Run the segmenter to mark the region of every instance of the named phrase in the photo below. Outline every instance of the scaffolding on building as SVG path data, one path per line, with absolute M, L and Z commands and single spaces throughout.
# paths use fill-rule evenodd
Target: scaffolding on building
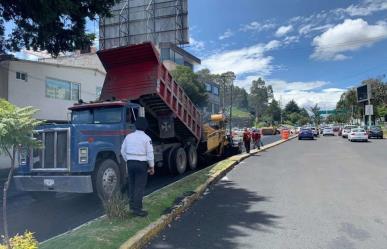
M 189 43 L 188 32 L 188 22 L 187 18 L 188 12 L 187 4 L 188 0 L 123 0 L 112 8 L 112 17 L 102 17 L 100 20 L 100 49 L 105 49 L 139 43 L 149 41 L 158 44 L 163 42 L 172 43 L 179 46 Z

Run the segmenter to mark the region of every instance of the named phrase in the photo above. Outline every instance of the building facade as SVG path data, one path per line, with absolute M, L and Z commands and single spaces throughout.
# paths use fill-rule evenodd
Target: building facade
M 3 98 L 20 107 L 29 106 L 33 106 L 40 110 L 36 115 L 36 118 L 46 120 L 52 122 L 66 122 L 68 119 L 68 108 L 81 99 L 84 101 L 93 101 L 98 98 L 105 78 L 105 72 L 95 68 L 91 68 L 49 63 L 24 60 L 4 60 L 0 62 L 0 98 Z
M 205 117 L 207 113 L 207 115 L 216 114 L 220 112 L 220 100 L 219 89 L 219 85 L 213 82 L 207 82 L 209 83 L 205 83 L 205 86 L 208 98 L 208 105 L 204 109 Z

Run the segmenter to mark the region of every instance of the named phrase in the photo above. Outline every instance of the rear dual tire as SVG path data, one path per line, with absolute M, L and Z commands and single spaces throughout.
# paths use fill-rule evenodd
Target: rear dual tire
M 185 149 L 182 147 L 178 147 L 174 149 L 173 150 L 169 159 L 169 169 L 172 174 L 177 175 L 181 175 L 185 173 L 188 167 L 191 170 L 196 170 L 198 163 L 198 156 L 196 147 L 194 145 L 190 145 Z

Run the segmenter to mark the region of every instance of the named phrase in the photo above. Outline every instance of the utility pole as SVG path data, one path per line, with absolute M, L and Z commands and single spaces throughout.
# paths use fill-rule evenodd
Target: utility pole
M 232 78 L 231 85 L 231 96 L 230 103 L 231 101 L 230 106 L 230 113 L 229 128 L 230 136 L 232 132 L 232 115 L 233 99 L 233 90 L 234 86 L 233 84 L 234 80 Z

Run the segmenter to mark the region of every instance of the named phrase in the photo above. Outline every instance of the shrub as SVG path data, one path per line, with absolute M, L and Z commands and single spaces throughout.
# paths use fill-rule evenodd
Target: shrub
M 128 200 L 126 196 L 122 196 L 121 194 L 118 194 L 113 196 L 108 200 L 103 203 L 103 204 L 105 211 L 106 214 L 109 219 L 124 219 L 128 217 L 129 215 Z
M 36 239 L 34 237 L 32 232 L 27 231 L 22 235 L 20 235 L 18 234 L 11 238 L 10 239 L 10 245 L 12 249 L 38 249 L 38 243 Z M 7 249 L 7 246 L 4 244 L 0 244 L 0 249 Z

